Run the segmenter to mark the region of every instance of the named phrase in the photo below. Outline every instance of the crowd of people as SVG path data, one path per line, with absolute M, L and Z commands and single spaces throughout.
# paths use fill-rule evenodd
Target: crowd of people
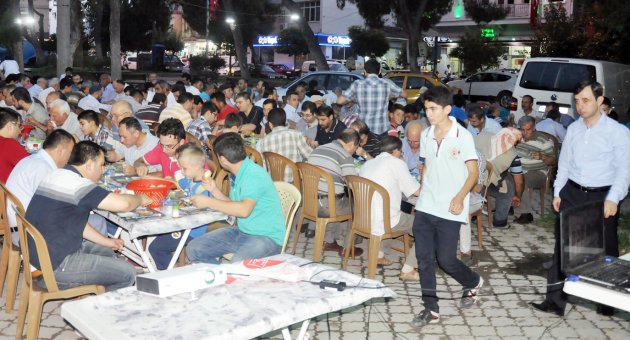
M 219 262 L 223 254 L 233 253 L 232 261 L 269 256 L 281 252 L 285 229 L 282 209 L 269 173 L 247 157 L 245 138 L 254 136 L 257 151 L 279 153 L 294 162 L 307 162 L 332 175 L 337 214 L 350 213 L 353 208 L 344 176 L 360 175 L 386 188 L 390 199 L 390 226 L 414 236 L 416 240 L 402 267 L 400 280 L 420 283 L 425 310 L 410 322 L 415 328 L 440 321 L 435 275 L 436 263 L 464 287 L 461 307 L 472 307 L 485 280 L 461 261 L 471 254 L 470 214 L 482 209 L 486 191 L 494 200 L 493 228 L 507 229 L 512 208 L 518 216 L 512 222 L 522 224 L 533 222 L 532 190 L 544 188 L 557 167 L 553 206 L 556 212 L 588 199 L 605 199 L 607 223 L 616 230 L 619 202 L 626 196 L 630 178 L 630 132 L 604 113 L 606 104 L 599 83 L 586 83 L 576 90 L 578 121 L 560 111 L 552 102 L 543 114 L 534 109 L 532 96 L 522 98 L 523 111 L 511 116 L 496 103 L 466 105 L 462 95 L 445 87 L 429 87 L 415 104 L 402 105 L 393 103 L 406 97 L 406 92 L 391 81 L 380 77 L 380 64 L 371 59 L 365 63 L 366 79 L 356 80 L 346 91 L 319 92 L 316 84 L 300 84 L 283 98 L 264 80 L 251 87 L 245 79 L 217 85 L 184 74 L 174 85 L 150 73 L 146 83 L 136 87 L 102 73 L 97 82 L 85 81 L 69 67 L 60 78 L 37 78 L 33 85 L 26 74 L 7 75 L 0 89 L 0 179 L 25 207 L 27 219 L 40 230 L 47 243 L 55 274 L 61 288 L 84 284 L 101 284 L 110 290 L 134 284 L 135 269 L 112 254 L 123 247 L 122 241 L 108 237 L 115 226 L 89 211 L 97 208 L 115 212 L 130 211 L 151 201 L 145 196 L 111 193 L 98 186 L 105 162 L 122 162 L 125 175 L 168 177 L 194 194 L 192 201 L 195 206 L 212 208 L 233 217 L 228 226 L 207 232 L 205 226 L 195 226 L 186 243 L 187 262 Z M 159 235 L 149 249 L 158 269 L 166 269 L 182 233 Z M 322 250 L 345 253 L 350 225 L 344 221 L 327 226 Z M 543 304 L 533 304 L 540 310 L 563 314 L 566 298 L 553 288 Z M 212 159 L 233 178 L 228 194 L 212 178 Z M 375 199 L 371 218 L 373 235 L 383 235 L 382 200 Z M 329 214 L 328 186 L 321 182 L 318 188 L 319 215 Z M 42 149 L 30 156 L 23 144 L 30 138 L 44 141 Z M 556 256 L 550 274 L 550 283 L 561 279 Z M 393 263 L 382 248 L 378 255 L 378 264 L 386 267 Z M 302 229 L 308 238 L 315 236 L 315 223 L 309 222 Z M 293 182 L 293 174 L 287 170 L 285 181 Z M 359 257 L 364 251 L 356 246 L 352 253 Z M 33 256 L 32 266 L 39 267 L 38 257 Z M 611 245 L 610 255 L 617 255 Z

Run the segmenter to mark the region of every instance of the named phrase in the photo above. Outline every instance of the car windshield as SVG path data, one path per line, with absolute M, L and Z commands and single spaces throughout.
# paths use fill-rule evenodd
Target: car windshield
M 527 89 L 542 90 L 564 92 L 573 92 L 579 85 L 583 81 L 587 80 L 596 81 L 596 71 L 594 66 L 590 65 L 570 63 L 542 62 L 531 62 L 527 64 L 520 81 L 520 86 Z
M 261 71 L 270 72 L 275 72 L 270 66 L 266 65 L 262 65 L 261 67 Z

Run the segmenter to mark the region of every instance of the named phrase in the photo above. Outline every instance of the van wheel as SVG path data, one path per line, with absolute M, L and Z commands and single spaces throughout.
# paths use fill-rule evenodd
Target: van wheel
M 512 96 L 512 92 L 508 91 L 501 91 L 497 96 L 497 100 L 500 105 L 505 108 L 509 108 L 509 107 L 511 103 Z

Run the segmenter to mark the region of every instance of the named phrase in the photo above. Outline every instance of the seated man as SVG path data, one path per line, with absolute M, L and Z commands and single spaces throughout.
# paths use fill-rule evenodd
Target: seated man
M 204 168 L 206 158 L 203 151 L 193 144 L 184 144 L 177 149 L 176 154 L 177 160 L 182 172 L 183 178 L 178 181 L 180 188 L 185 191 L 187 196 L 198 195 L 212 196 L 202 185 L 203 176 L 210 177 L 210 172 Z M 179 231 L 157 236 L 149 246 L 149 251 L 155 263 L 158 270 L 162 270 L 167 269 L 179 242 L 183 234 L 183 231 Z M 193 239 L 206 233 L 207 229 L 207 225 L 202 225 L 191 230 L 186 243 Z
M 42 150 L 21 160 L 15 167 L 7 180 L 6 185 L 7 189 L 16 196 L 26 210 L 37 188 L 42 180 L 56 169 L 64 167 L 68 161 L 75 143 L 73 136 L 63 129 L 57 129 L 47 136 L 46 140 L 44 141 Z M 8 217 L 10 225 L 12 228 L 17 226 L 14 209 L 8 209 Z M 19 244 L 17 229 L 12 234 L 13 243 L 17 245 Z M 90 221 L 93 226 L 95 225 Z
M 153 95 L 152 100 L 141 108 L 136 114 L 136 117 L 142 120 L 152 122 L 158 122 L 160 114 L 164 107 L 166 100 L 166 96 L 161 93 L 157 93 Z
M 402 159 L 402 142 L 398 137 L 386 136 L 381 142 L 381 153 L 375 158 L 366 162 L 362 167 L 359 174 L 364 177 L 382 186 L 389 193 L 390 203 L 390 225 L 393 231 L 403 230 L 412 236 L 412 231 L 414 216 L 400 211 L 400 207 L 403 193 L 407 197 L 419 195 L 420 183 L 410 174 L 405 163 Z M 419 273 L 413 269 L 417 267 L 417 260 L 415 254 L 415 245 L 413 245 L 406 257 L 405 262 L 400 274 L 400 279 L 404 281 L 419 281 Z M 377 195 L 372 199 L 372 235 L 383 235 L 383 202 L 381 196 Z M 383 252 L 379 251 L 378 264 L 389 265 L 393 262 L 385 258 Z
M 521 205 L 515 209 L 515 215 L 519 215 L 513 222 L 521 224 L 533 223 L 533 212 L 529 190 L 543 188 L 546 184 L 547 176 L 551 166 L 555 165 L 557 160 L 554 142 L 550 137 L 537 131 L 534 118 L 530 116 L 522 116 L 518 123 L 523 137 L 523 141 L 516 145 L 515 149 L 521 161 L 524 179 L 524 187 Z
M 205 102 L 202 106 L 199 116 L 195 117 L 191 122 L 186 131 L 190 133 L 198 139 L 202 143 L 204 152 L 208 155 L 210 144 L 210 139 L 209 137 L 213 135 L 212 125 L 216 122 L 216 118 L 218 114 L 218 108 L 214 104 L 210 102 Z
M 332 108 L 328 106 L 322 106 L 316 110 L 316 115 L 318 122 L 317 132 L 314 141 L 309 141 L 309 145 L 315 147 L 327 144 L 335 141 L 346 127 L 345 124 L 337 119 Z
M 221 131 L 220 129 L 220 134 L 225 133 L 232 132 L 240 134 L 240 130 L 243 123 L 242 117 L 240 115 L 236 114 L 230 114 L 225 118 L 224 123 L 224 127 Z
M 180 120 L 174 118 L 170 118 L 165 120 L 159 125 L 157 133 L 159 140 L 159 144 L 139 158 L 133 163 L 138 176 L 146 176 L 153 168 L 149 166 L 161 165 L 161 174 L 153 174 L 159 177 L 172 178 L 178 181 L 181 177 L 181 173 L 176 159 L 174 158 L 176 150 L 182 145 L 187 143 L 184 126 Z
M 33 101 L 28 91 L 24 88 L 16 88 L 12 93 L 12 94 L 16 108 L 26 112 L 25 118 L 26 122 L 36 128 L 29 134 L 32 136 L 39 139 L 45 139 L 46 135 L 46 126 L 49 119 L 49 115 L 45 108 L 40 104 Z
M 20 116 L 16 111 L 8 108 L 0 108 L 0 181 L 5 184 L 14 167 L 18 164 L 19 161 L 28 156 L 28 153 L 24 147 L 18 143 L 17 139 L 21 132 L 22 126 Z
M 8 108 L 0 108 L 0 180 L 2 183 L 6 183 L 10 173 L 20 160 L 28 156 L 28 153 L 24 147 L 16 140 L 22 131 L 22 124 L 20 121 L 20 114 Z
M 189 127 L 188 126 L 192 120 L 191 112 L 193 108 L 193 95 L 185 92 L 180 94 L 177 100 L 177 103 L 168 106 L 160 112 L 159 121 L 161 123 L 165 120 L 170 118 L 174 118 L 180 120 L 185 127 Z
M 477 104 L 475 106 L 469 109 L 468 115 L 468 119 L 469 123 L 467 129 L 473 136 L 477 135 L 481 132 L 486 132 L 491 134 L 495 134 L 499 132 L 502 128 L 500 124 L 495 120 L 487 117 L 481 108 Z
M 349 127 L 353 129 L 359 134 L 359 143 L 360 147 L 357 149 L 356 154 L 362 157 L 367 160 L 372 159 L 376 157 L 381 153 L 380 149 L 381 141 L 379 136 L 370 131 L 366 123 L 361 120 L 355 120 Z
M 97 112 L 90 110 L 85 110 L 78 115 L 78 118 L 81 130 L 84 136 L 84 140 L 88 140 L 94 142 L 102 147 L 108 146 L 109 149 L 113 146 L 107 144 L 108 140 L 111 136 L 111 132 L 102 124 L 100 122 L 99 117 Z
M 115 212 L 130 211 L 142 205 L 149 205 L 152 201 L 144 195 L 126 195 L 111 193 L 96 185 L 102 175 L 105 162 L 103 150 L 95 143 L 88 141 L 83 141 L 74 146 L 68 165 L 61 169 L 57 169 L 43 179 L 33 197 L 26 212 L 26 217 L 41 233 L 47 245 L 55 277 L 60 289 L 66 289 L 76 286 L 90 284 L 103 285 L 109 291 L 133 285 L 135 280 L 135 269 L 127 262 L 114 258 L 114 250 L 120 250 L 123 246 L 123 240 L 106 238 L 95 230 L 87 223 L 90 212 L 96 208 Z M 30 262 L 36 268 L 41 268 L 34 244 L 29 238 Z M 83 242 L 84 239 L 92 242 Z
M 56 99 L 48 105 L 48 110 L 50 114 L 50 119 L 47 125 L 47 133 L 51 132 L 55 129 L 60 128 L 65 130 L 81 141 L 84 137 L 79 124 L 77 115 L 71 111 L 70 105 L 64 100 L 60 99 Z
M 567 132 L 563 125 L 559 123 L 561 116 L 560 111 L 551 109 L 547 114 L 546 118 L 539 122 L 535 126 L 536 130 L 540 131 L 545 132 L 555 137 L 562 144 Z
M 191 241 L 186 248 L 188 262 L 199 262 L 218 263 L 220 257 L 228 253 L 233 253 L 232 263 L 246 259 L 266 257 L 280 253 L 285 233 L 285 225 L 283 212 L 278 194 L 269 174 L 247 157 L 242 139 L 237 133 L 226 133 L 216 138 L 213 145 L 221 166 L 233 176 L 233 183 L 230 189 L 229 197 L 223 194 L 212 179 L 204 176 L 203 181 L 203 186 L 214 198 L 203 195 L 195 195 L 191 199 L 195 206 L 201 208 L 211 208 L 236 217 L 236 225 L 218 229 L 198 237 Z
M 359 143 L 359 137 L 357 132 L 351 129 L 345 129 L 340 134 L 338 138 L 330 143 L 317 147 L 311 154 L 306 163 L 316 166 L 331 174 L 334 184 L 336 200 L 336 211 L 338 215 L 347 214 L 351 212 L 351 203 L 346 192 L 345 176 L 350 175 L 357 175 L 357 173 L 352 155 L 355 153 Z M 328 224 L 325 235 L 323 251 L 337 251 L 341 256 L 345 247 L 348 226 L 348 222 L 338 222 Z M 319 216 L 327 216 L 329 213 L 328 200 L 328 187 L 324 182 L 320 181 L 318 188 L 319 208 Z M 310 226 L 308 231 L 306 231 L 306 236 L 311 238 L 315 234 L 313 222 L 309 222 Z M 356 256 L 360 256 L 364 250 L 358 248 L 354 250 Z
M 243 120 L 243 125 L 241 129 L 242 134 L 247 135 L 254 133 L 259 134 L 261 130 L 261 126 L 260 124 L 264 116 L 263 109 L 260 107 L 254 105 L 251 100 L 247 93 L 239 93 L 236 97 L 235 101 L 237 106 L 239 110 L 238 114 L 240 115 Z
M 299 131 L 290 129 L 286 125 L 286 114 L 282 108 L 277 108 L 271 110 L 268 116 L 270 126 L 272 130 L 268 135 L 261 139 L 258 145 L 258 149 L 261 154 L 265 152 L 273 152 L 285 156 L 295 163 L 304 161 L 312 152 L 312 148 L 306 143 L 306 139 Z M 285 181 L 289 182 L 293 182 L 293 175 L 288 166 L 285 172 Z
M 130 117 L 134 117 L 134 112 L 132 106 L 127 102 L 122 100 L 116 102 L 112 105 L 110 115 L 111 115 L 112 127 L 111 132 L 115 141 L 120 142 L 121 138 L 119 132 L 119 126 L 121 121 L 125 118 Z M 141 131 L 148 133 L 150 132 L 149 126 L 143 120 L 139 120 L 141 127 Z M 112 142 L 113 145 L 118 144 Z
M 155 136 L 147 132 L 143 132 L 139 120 L 132 117 L 126 117 L 120 123 L 120 129 L 119 133 L 121 138 L 121 144 L 115 146 L 114 150 L 107 153 L 107 161 L 112 162 L 116 162 L 124 159 L 123 172 L 127 175 L 135 175 L 144 176 L 147 174 L 138 172 L 136 168 L 135 163 L 138 159 L 142 159 L 143 156 L 156 148 L 159 141 Z M 156 168 L 153 168 L 152 171 L 160 171 Z

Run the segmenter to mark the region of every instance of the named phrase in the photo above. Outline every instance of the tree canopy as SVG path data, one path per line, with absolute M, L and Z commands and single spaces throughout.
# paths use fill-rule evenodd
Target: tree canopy
M 278 42 L 279 46 L 276 48 L 276 52 L 279 53 L 286 54 L 290 56 L 304 55 L 309 53 L 308 46 L 300 30 L 296 28 L 288 28 L 281 31 L 278 38 Z
M 386 54 L 390 47 L 383 31 L 378 29 L 366 29 L 360 26 L 351 26 L 348 30 L 348 34 L 352 41 L 351 45 L 354 52 L 359 55 L 369 57 L 380 57 Z

